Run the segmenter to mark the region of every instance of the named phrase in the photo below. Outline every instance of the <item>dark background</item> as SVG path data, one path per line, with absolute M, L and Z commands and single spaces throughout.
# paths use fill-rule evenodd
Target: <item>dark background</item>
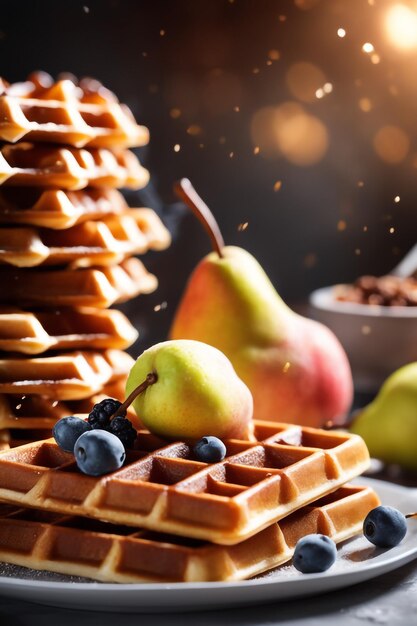
M 156 295 L 140 297 L 126 307 L 142 333 L 134 352 L 157 340 L 164 339 L 185 281 L 197 261 L 209 250 L 208 240 L 197 221 L 174 201 L 172 182 L 187 175 L 218 217 L 226 242 L 247 247 L 266 269 L 282 296 L 295 305 L 306 300 L 309 292 L 320 286 L 352 280 L 360 274 L 388 272 L 416 241 L 417 144 L 417 63 L 415 51 L 401 52 L 389 44 L 384 27 L 385 12 L 394 2 L 381 0 L 167 0 L 1 1 L 0 29 L 1 74 L 10 81 L 23 80 L 30 71 L 41 68 L 55 75 L 62 71 L 97 77 L 131 107 L 138 121 L 150 127 L 151 145 L 139 153 L 142 161 L 152 172 L 152 184 L 144 194 L 128 194 L 132 204 L 146 203 L 159 210 L 173 230 L 174 240 L 169 251 L 148 255 L 147 266 L 159 276 L 160 287 Z M 301 166 L 289 161 L 282 153 L 267 154 L 250 132 L 254 115 L 265 107 L 277 107 L 288 101 L 299 103 L 327 135 L 329 144 L 325 156 L 312 165 Z M 288 85 L 288 74 L 299 61 L 315 64 L 333 90 L 320 99 L 314 96 L 318 84 L 313 85 L 313 97 L 301 102 Z M 397 163 L 389 163 L 376 154 L 372 138 L 385 125 L 400 127 L 410 145 Z M 374 44 L 376 63 L 361 49 L 365 41 Z M 263 139 L 269 141 L 274 129 L 266 127 Z M 336 34 L 341 26 L 347 31 L 343 39 Z M 281 181 L 281 189 L 274 191 L 275 182 Z

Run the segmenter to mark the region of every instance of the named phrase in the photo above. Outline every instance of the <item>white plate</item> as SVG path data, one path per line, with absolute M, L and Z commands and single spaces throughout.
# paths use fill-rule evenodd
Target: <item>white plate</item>
M 91 582 L 75 582 L 71 579 L 49 573 L 39 573 L 9 565 L 1 565 L 1 572 L 6 575 L 0 576 L 0 594 L 38 603 L 61 607 L 124 612 L 158 612 L 214 609 L 285 600 L 319 594 L 349 586 L 375 577 L 395 569 L 417 557 L 417 521 L 411 518 L 407 535 L 400 545 L 390 550 L 382 550 L 374 547 L 361 536 L 345 543 L 339 547 L 337 562 L 326 573 L 305 575 L 298 573 L 292 565 L 285 565 L 252 580 L 233 583 L 111 584 Z M 357 482 L 374 487 L 383 502 L 399 509 L 405 513 L 417 511 L 417 489 L 409 489 L 384 482 L 361 477 Z

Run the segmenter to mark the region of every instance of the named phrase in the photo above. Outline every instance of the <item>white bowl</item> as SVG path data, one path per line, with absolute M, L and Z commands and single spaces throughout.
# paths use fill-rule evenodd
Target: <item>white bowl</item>
M 401 366 L 417 360 L 417 307 L 385 306 L 369 305 L 338 301 L 334 297 L 335 285 L 314 291 L 310 297 L 311 315 L 331 329 L 340 340 L 347 353 L 352 368 L 355 390 L 362 392 L 376 392 L 387 377 Z

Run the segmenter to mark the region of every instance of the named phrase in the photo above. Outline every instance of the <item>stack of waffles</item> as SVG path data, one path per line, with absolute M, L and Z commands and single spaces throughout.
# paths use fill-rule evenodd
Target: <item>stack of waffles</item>
M 78 469 L 73 455 L 61 450 L 50 436 L 50 428 L 62 415 L 83 415 L 103 396 L 123 399 L 125 377 L 133 361 L 123 350 L 136 338 L 136 332 L 121 313 L 107 306 L 156 289 L 156 280 L 133 255 L 168 246 L 169 236 L 155 214 L 147 209 L 129 209 L 116 187 L 141 188 L 149 177 L 128 147 L 146 144 L 148 136 L 116 98 L 95 81 L 54 81 L 41 73 L 18 85 L 3 85 L 0 100 L 0 138 L 5 142 L 0 150 L 0 304 L 0 424 L 7 448 L 0 453 L 0 560 L 22 566 L 112 582 L 184 582 L 241 580 L 252 577 L 290 560 L 299 539 L 309 533 L 324 533 L 339 543 L 361 531 L 364 518 L 380 501 L 371 488 L 345 484 L 367 468 L 370 456 L 362 439 L 355 435 L 271 422 L 255 422 L 253 441 L 225 440 L 227 455 L 222 462 L 211 464 L 200 462 L 186 441 L 169 442 L 141 429 L 122 469 L 100 477 L 85 475 Z
M 82 474 L 77 468 L 73 455 L 62 451 L 52 439 L 20 446 L 0 453 L 0 560 L 37 570 L 45 570 L 111 582 L 187 582 L 243 580 L 290 561 L 299 538 L 311 533 L 324 533 L 339 543 L 360 532 L 367 513 L 380 503 L 378 497 L 371 488 L 345 484 L 368 467 L 369 457 L 364 441 L 356 435 L 270 422 L 255 422 L 255 441 L 226 440 L 227 455 L 223 461 L 211 465 L 198 461 L 187 443 L 165 441 L 140 429 L 133 451 L 128 451 L 126 463 L 120 470 L 98 478 Z
M 0 80 L 0 260 L 0 445 L 4 448 L 50 436 L 51 427 L 61 416 L 89 410 L 101 396 L 124 398 L 124 384 L 133 360 L 124 350 L 136 340 L 137 332 L 121 312 L 107 307 L 156 290 L 157 280 L 134 255 L 166 248 L 170 241 L 169 233 L 152 210 L 144 208 L 129 208 L 118 188 L 140 189 L 147 184 L 150 175 L 128 148 L 144 146 L 149 141 L 147 128 L 137 125 L 129 109 L 97 81 L 88 78 L 78 82 L 66 76 L 56 82 L 46 73 L 34 73 L 24 82 L 11 85 Z

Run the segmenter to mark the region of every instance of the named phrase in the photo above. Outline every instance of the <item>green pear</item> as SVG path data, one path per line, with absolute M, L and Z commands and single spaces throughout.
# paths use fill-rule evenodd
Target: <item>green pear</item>
M 412 470 L 417 470 L 417 361 L 402 367 L 392 374 L 384 383 L 375 399 L 355 417 L 351 430 L 363 437 L 369 449 L 371 455 L 388 463 L 395 463 Z
M 249 389 L 238 377 L 229 360 L 216 348 L 197 341 L 179 340 L 158 343 L 141 354 L 132 368 L 128 378 L 126 390 L 128 395 L 140 390 L 133 402 L 133 406 L 138 416 L 149 430 L 158 435 L 170 439 L 195 440 L 205 436 L 215 436 L 221 439 L 234 438 L 251 439 L 253 426 L 252 422 L 253 402 Z M 151 385 L 145 383 L 152 377 Z
M 207 229 L 215 251 L 204 257 L 192 273 L 174 318 L 170 333 L 171 339 L 195 339 L 217 347 L 230 359 L 238 375 L 247 384 L 253 395 L 255 419 L 294 422 L 312 426 L 322 426 L 327 422 L 342 423 L 351 403 L 353 390 L 351 371 L 345 352 L 334 334 L 324 325 L 296 314 L 282 300 L 260 264 L 250 253 L 239 247 L 225 246 L 216 222 L 208 208 L 196 194 L 188 180 L 178 183 L 177 193 L 188 203 Z

